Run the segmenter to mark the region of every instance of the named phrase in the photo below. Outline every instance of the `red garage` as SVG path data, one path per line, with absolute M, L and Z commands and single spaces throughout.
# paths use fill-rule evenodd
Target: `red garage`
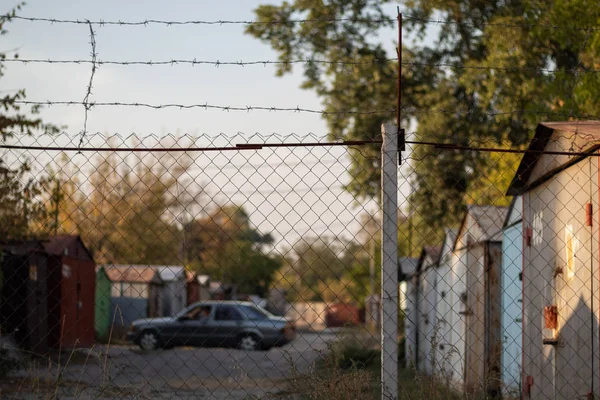
M 62 348 L 85 347 L 94 345 L 95 335 L 95 286 L 96 280 L 95 263 L 91 254 L 85 246 L 79 236 L 63 235 L 57 235 L 43 242 L 44 248 L 49 255 L 48 264 L 50 272 L 48 276 L 48 307 L 49 347 Z

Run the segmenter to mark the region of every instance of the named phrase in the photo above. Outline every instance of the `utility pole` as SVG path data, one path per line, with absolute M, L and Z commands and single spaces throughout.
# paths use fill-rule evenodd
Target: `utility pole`
M 382 160 L 382 227 L 381 231 L 382 239 L 381 265 L 382 269 L 381 278 L 381 311 L 380 315 L 381 339 L 382 371 L 381 377 L 382 399 L 398 399 L 398 284 L 398 170 L 397 159 L 399 150 L 398 145 L 396 127 L 391 124 L 384 124 L 383 129 Z
M 401 127 L 401 83 L 402 61 L 402 16 L 398 7 L 398 74 L 397 125 L 383 124 L 382 129 L 381 166 L 381 202 L 382 206 L 381 235 L 382 244 L 381 259 L 382 272 L 381 277 L 381 354 L 382 358 L 381 373 L 381 399 L 392 400 L 398 400 L 398 308 L 399 302 L 398 289 L 398 169 L 402 162 L 401 151 L 405 150 L 405 144 L 404 131 Z
M 375 233 L 375 220 L 376 216 L 372 215 L 368 224 L 372 227 L 369 229 L 370 243 L 370 255 L 369 260 L 370 280 L 369 303 L 368 303 L 371 328 L 374 330 L 378 328 L 377 317 L 378 319 L 378 307 L 376 307 L 375 298 L 376 295 L 375 290 L 375 246 L 376 242 L 374 237 Z

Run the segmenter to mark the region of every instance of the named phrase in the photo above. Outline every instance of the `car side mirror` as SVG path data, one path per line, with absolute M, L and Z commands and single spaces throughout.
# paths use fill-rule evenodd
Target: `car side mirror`
M 186 321 L 191 319 L 188 316 L 184 315 L 178 318 L 179 321 Z

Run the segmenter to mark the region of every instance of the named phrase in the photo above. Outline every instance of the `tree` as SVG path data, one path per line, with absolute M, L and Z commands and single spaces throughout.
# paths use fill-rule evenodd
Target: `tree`
M 561 120 L 594 116 L 599 104 L 600 75 L 594 72 L 600 63 L 600 31 L 593 29 L 600 16 L 600 5 L 594 0 L 557 0 L 542 2 L 538 0 L 405 0 L 406 27 L 414 40 L 412 46 L 403 48 L 402 105 L 405 122 L 418 122 L 417 137 L 430 142 L 452 143 L 463 146 L 501 146 L 520 147 L 527 143 L 536 124 L 542 119 Z M 255 10 L 259 22 L 280 21 L 275 24 L 255 24 L 247 27 L 247 33 L 269 44 L 279 55 L 280 61 L 289 62 L 296 58 L 324 59 L 327 64 L 309 63 L 302 66 L 305 78 L 302 88 L 314 90 L 323 100 L 331 138 L 363 139 L 379 132 L 381 122 L 392 119 L 392 115 L 337 114 L 333 111 L 361 111 L 389 109 L 395 96 L 395 62 L 385 61 L 391 57 L 377 41 L 379 29 L 393 25 L 393 19 L 383 13 L 381 6 L 392 1 L 371 2 L 360 0 L 294 0 L 278 6 L 262 5 Z M 420 145 L 416 150 L 413 164 L 416 174 L 411 202 L 427 226 L 437 228 L 457 223 L 467 203 L 501 203 L 509 179 L 500 180 L 493 193 L 481 193 L 490 174 L 503 164 L 486 152 L 443 151 Z M 379 174 L 378 148 L 374 146 L 365 150 L 370 157 L 354 157 L 347 189 L 358 196 L 378 198 Z M 284 63 L 277 71 L 278 76 L 289 73 L 293 65 Z M 318 22 L 294 23 L 293 19 L 310 19 Z M 429 20 L 450 21 L 442 24 L 429 24 Z M 432 45 L 428 45 L 432 32 L 435 37 Z M 505 164 L 515 162 L 504 156 Z M 509 175 L 510 171 L 501 171 L 498 175 Z
M 51 176 L 60 184 L 59 233 L 80 234 L 92 251 L 97 262 L 102 263 L 182 264 L 181 245 L 183 241 L 180 222 L 176 218 L 184 204 L 185 196 L 177 195 L 179 182 L 191 166 L 190 160 L 167 153 L 156 155 L 122 157 L 115 152 L 98 155 L 91 163 L 94 167 L 90 170 L 83 171 L 72 161 L 64 160 L 53 169 L 59 171 Z M 185 191 L 197 200 L 196 188 L 189 188 Z M 50 201 L 51 207 L 57 206 Z
M 0 161 L 0 239 L 18 239 L 28 237 L 38 232 L 33 232 L 33 226 L 45 225 L 46 221 L 45 207 L 41 198 L 44 188 L 45 178 L 36 177 L 33 173 L 29 160 L 21 158 L 12 153 L 3 155 Z M 32 135 L 37 132 L 48 134 L 56 133 L 59 129 L 52 125 L 44 124 L 40 118 L 32 117 L 39 113 L 40 107 L 32 107 L 27 113 L 17 102 L 25 98 L 25 90 L 18 90 L 14 93 L 8 93 L 0 98 L 0 142 L 5 143 L 16 135 Z M 25 3 L 20 3 L 7 13 L 0 16 L 0 36 L 8 33 L 5 25 Z M 3 62 L 8 56 L 7 52 L 0 52 L 0 79 L 4 74 L 5 66 Z M 18 54 L 14 53 L 13 57 L 17 58 Z
M 184 253 L 191 269 L 210 275 L 214 279 L 224 283 L 236 285 L 239 291 L 243 293 L 266 296 L 276 271 L 281 267 L 281 259 L 266 248 L 274 242 L 270 234 L 263 234 L 251 225 L 249 216 L 242 206 L 234 205 L 226 205 L 218 207 L 204 217 L 188 222 L 184 227 L 185 236 Z
M 353 267 L 358 261 L 362 267 L 354 268 L 359 271 L 366 271 L 368 280 L 368 259 L 358 251 L 362 246 L 355 242 L 348 242 L 337 238 L 323 237 L 310 237 L 298 240 L 286 253 L 283 265 L 275 281 L 277 286 L 288 290 L 288 300 L 317 301 L 328 301 L 337 298 L 359 302 L 365 287 L 360 280 L 355 277 Z

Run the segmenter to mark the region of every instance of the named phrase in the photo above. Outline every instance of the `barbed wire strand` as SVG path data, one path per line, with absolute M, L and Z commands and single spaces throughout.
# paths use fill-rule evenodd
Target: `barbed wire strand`
M 395 108 L 384 110 L 356 111 L 350 110 L 332 111 L 295 107 L 242 106 L 227 106 L 208 104 L 160 104 L 117 102 L 92 102 L 88 104 L 92 107 L 96 106 L 137 107 L 156 109 L 174 108 L 185 109 L 215 109 L 223 111 L 272 111 L 312 113 L 325 115 L 336 114 L 369 115 L 395 113 Z M 14 102 L 15 104 L 44 106 L 50 106 L 59 105 L 63 106 L 84 105 L 85 103 L 77 101 L 39 101 L 19 100 Z
M 297 107 L 255 106 L 227 106 L 208 104 L 154 104 L 134 102 L 92 102 L 89 106 L 112 107 L 136 107 L 156 109 L 178 108 L 182 110 L 187 109 L 214 109 L 224 111 L 255 111 L 288 112 L 308 113 L 324 115 L 371 115 L 396 114 L 396 108 L 361 111 L 347 110 L 332 111 Z M 583 114 L 564 113 L 547 110 L 516 109 L 505 111 L 504 110 L 483 112 L 473 108 L 465 110 L 449 109 L 428 109 L 424 109 L 408 106 L 404 106 L 400 109 L 410 114 L 453 114 L 470 118 L 489 117 L 518 114 L 553 116 L 586 119 L 600 119 L 600 117 L 595 115 Z M 74 101 L 40 101 L 18 100 L 12 103 L 17 104 L 43 106 L 53 106 L 57 105 L 64 106 L 81 105 L 85 103 Z
M 93 85 L 93 82 L 97 67 L 96 62 L 97 53 L 96 52 L 96 45 L 95 34 L 93 29 L 93 25 L 88 20 L 88 24 L 90 32 L 91 58 L 92 67 L 89 82 L 83 102 L 84 110 L 84 119 L 83 128 L 80 139 L 79 144 L 80 149 L 83 144 L 87 132 L 88 114 L 93 104 L 89 102 Z
M 314 59 L 301 59 L 285 61 L 272 60 L 236 61 L 205 60 L 189 59 L 175 59 L 155 61 L 149 60 L 118 61 L 110 60 L 98 60 L 94 61 L 81 59 L 77 60 L 33 59 L 14 58 L 2 60 L 1 62 L 14 62 L 26 64 L 73 64 L 78 65 L 83 64 L 94 63 L 98 66 L 105 65 L 130 66 L 147 66 L 208 65 L 216 67 L 225 66 L 258 66 L 279 65 L 293 65 L 300 64 L 309 65 L 313 64 L 357 66 L 362 65 L 372 65 L 398 61 L 398 58 L 390 58 L 374 59 L 370 61 L 333 61 Z M 578 68 L 562 69 L 556 69 L 533 67 L 510 67 L 475 65 L 469 65 L 454 63 L 434 63 L 402 62 L 403 66 L 423 67 L 440 68 L 438 69 L 449 68 L 475 70 L 500 71 L 511 72 L 536 72 L 542 74 L 573 73 L 599 73 L 600 69 L 592 68 L 586 68 L 580 65 Z
M 190 25 L 207 25 L 211 26 L 234 25 L 278 25 L 324 23 L 355 22 L 377 24 L 392 24 L 396 22 L 396 18 L 331 18 L 329 19 L 288 19 L 261 21 L 253 20 L 170 20 L 149 19 L 137 21 L 107 20 L 102 20 L 90 21 L 91 24 L 101 26 L 147 26 L 152 24 L 157 25 L 173 26 Z M 425 18 L 414 15 L 403 15 L 403 21 L 413 23 L 439 25 L 447 25 L 470 26 L 482 29 L 486 27 L 504 27 L 508 28 L 517 27 L 523 27 L 527 28 L 542 27 L 552 29 L 562 29 L 582 31 L 599 31 L 600 27 L 596 26 L 580 26 L 534 23 L 477 23 L 438 18 L 440 19 Z M 4 16 L 9 20 L 13 19 L 34 22 L 44 22 L 54 24 L 88 24 L 87 20 L 37 17 L 28 17 L 17 15 L 7 15 Z
M 328 19 L 289 19 L 262 21 L 250 20 L 171 20 L 150 19 L 135 21 L 109 20 L 102 20 L 90 21 L 93 25 L 104 26 L 114 25 L 115 26 L 147 26 L 152 24 L 157 25 L 175 26 L 186 25 L 211 25 L 215 26 L 224 25 L 277 25 L 315 23 L 359 22 L 372 23 L 379 23 L 383 24 L 388 23 L 395 22 L 395 19 L 389 18 L 332 18 Z M 87 24 L 87 20 L 73 19 L 64 19 L 56 18 L 15 16 L 7 15 L 7 19 L 13 19 L 34 22 L 45 22 L 53 24 Z

